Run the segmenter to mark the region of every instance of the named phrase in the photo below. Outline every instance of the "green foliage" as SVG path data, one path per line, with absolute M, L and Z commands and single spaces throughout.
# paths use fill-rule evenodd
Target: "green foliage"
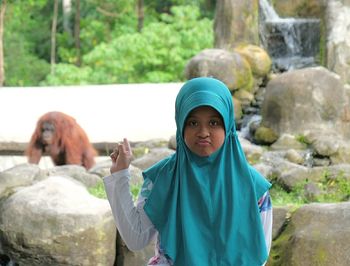
M 213 41 L 212 21 L 208 19 L 199 19 L 199 8 L 191 6 L 173 7 L 171 15 L 165 14 L 161 16 L 161 21 L 147 25 L 141 33 L 133 33 L 121 35 L 108 43 L 102 43 L 95 48 L 92 52 L 83 57 L 84 66 L 92 69 L 92 73 L 88 76 L 86 80 L 81 80 L 74 84 L 88 83 L 93 84 L 128 83 L 159 82 L 171 82 L 184 80 L 183 72 L 186 64 L 190 58 L 203 49 L 212 47 Z M 55 79 L 49 76 L 45 83 L 52 85 L 62 84 L 67 80 L 67 76 L 62 74 L 69 71 L 55 72 Z M 86 71 L 83 66 L 82 71 Z M 52 83 L 53 80 L 58 83 Z
M 213 31 L 212 21 L 205 16 L 212 17 L 216 1 L 198 0 L 153 1 L 144 1 L 144 27 L 141 33 L 137 32 L 137 13 L 135 9 L 135 1 L 123 0 L 89 0 L 80 2 L 80 53 L 83 57 L 82 68 L 73 67 L 77 60 L 78 53 L 74 40 L 75 1 L 72 2 L 72 8 L 69 21 L 70 31 L 63 27 L 63 6 L 59 4 L 56 39 L 56 63 L 54 75 L 45 76 L 50 72 L 51 40 L 51 31 L 53 11 L 53 1 L 41 0 L 30 0 L 26 1 L 14 0 L 8 2 L 5 19 L 4 43 L 5 55 L 5 86 L 61 85 L 88 84 L 101 84 L 143 82 L 157 82 L 180 81 L 184 79 L 183 74 L 184 68 L 188 60 L 202 49 L 212 47 L 213 41 Z M 175 6 L 188 4 L 192 6 Z
M 97 185 L 88 189 L 89 193 L 94 196 L 101 199 L 107 199 L 107 197 L 104 185 L 102 181 L 100 182 L 98 182 Z M 135 185 L 131 184 L 130 187 L 130 191 L 134 202 L 135 201 L 136 201 L 141 188 L 141 185 Z
M 276 182 L 274 182 L 270 191 L 271 196 L 273 200 L 274 205 L 280 206 L 289 205 L 293 205 L 298 206 L 309 203 L 314 202 L 326 203 L 348 201 L 350 198 L 350 179 L 343 174 L 345 173 L 340 173 L 336 176 L 332 176 L 326 171 L 322 177 L 319 182 L 314 182 L 319 190 L 319 194 L 312 196 L 314 197 L 307 196 L 305 187 L 311 181 L 306 180 L 294 186 L 292 190 L 288 192 L 280 185 Z
M 201 13 L 206 15 L 207 16 L 212 18 L 213 16 L 213 12 L 216 1 L 217 0 L 145 0 L 144 2 L 146 6 L 157 11 L 159 13 L 169 13 L 171 9 L 171 7 L 176 6 L 180 6 L 191 5 L 200 7 L 200 9 Z
M 46 80 L 40 83 L 39 85 L 43 86 L 47 86 L 55 84 L 56 85 L 69 85 L 73 84 L 80 85 L 88 85 L 89 76 L 92 75 L 92 69 L 88 67 L 84 67 L 80 68 L 72 64 L 57 64 L 55 67 L 55 75 L 53 75 L 49 74 L 46 79 Z
M 350 198 L 350 178 L 346 177 L 344 172 L 339 172 L 335 177 L 330 175 L 328 171 L 326 171 L 323 178 L 320 182 L 319 184 L 321 189 L 323 193 L 318 197 L 318 201 L 323 202 L 333 202 L 348 201 Z
M 19 35 L 26 44 L 26 50 L 34 55 L 34 56 L 44 60 L 49 60 L 50 52 L 50 41 L 51 19 L 52 10 L 50 4 L 47 0 L 40 0 L 36 1 L 13 1 L 13 3 L 8 5 L 5 16 L 5 25 L 4 29 L 5 33 L 4 40 L 6 44 L 9 40 L 13 38 L 11 35 Z M 11 53 L 6 55 L 11 56 Z M 10 45 L 12 45 L 11 41 Z
M 68 63 L 71 64 L 75 64 L 77 61 L 77 55 L 78 55 L 77 51 L 75 47 L 75 41 L 69 32 L 63 32 L 61 33 L 57 33 L 56 36 L 56 63 L 60 63 L 64 64 Z M 81 45 L 82 46 L 81 51 L 86 49 L 82 49 L 83 47 L 89 49 L 95 41 L 94 37 L 93 39 L 92 37 L 92 42 L 85 46 Z
M 95 187 L 92 187 L 88 189 L 89 193 L 98 198 L 103 199 L 107 199 L 107 197 L 104 186 L 103 182 L 101 181 L 100 183 L 99 181 Z
M 290 205 L 295 206 L 300 206 L 306 203 L 307 201 L 304 196 L 304 191 L 303 186 L 300 185 L 288 193 L 282 186 L 277 183 L 273 183 L 271 189 L 270 188 L 270 193 L 273 203 L 274 206 L 286 206 Z
M 137 184 L 139 185 L 133 184 L 130 185 L 130 190 L 134 203 L 137 200 L 139 193 L 141 189 L 142 184 Z
M 24 37 L 17 34 L 11 34 L 13 35 L 5 34 L 8 36 L 5 40 L 4 48 L 5 60 L 5 78 L 6 76 L 5 85 L 8 86 L 35 86 L 42 80 L 43 80 L 50 70 L 50 65 L 44 60 L 40 59 L 32 53 L 30 53 L 30 45 L 22 38 Z
M 310 143 L 307 138 L 306 136 L 299 134 L 301 135 L 297 135 L 296 138 L 296 140 L 303 144 L 309 145 Z
M 108 43 L 113 37 L 128 33 L 135 32 L 137 19 L 136 16 L 133 3 L 129 1 L 109 1 L 111 0 L 97 1 L 92 0 L 85 2 L 86 1 L 81 2 L 80 31 L 80 40 L 81 54 L 85 54 L 88 53 L 101 43 Z M 77 60 L 77 54 L 74 37 L 72 34 L 61 30 L 61 31 L 57 33 L 58 61 L 62 63 L 75 63 Z M 73 9 L 73 13 L 71 15 L 71 28 L 73 28 L 75 9 Z
M 44 0 L 39 0 L 37 1 L 9 1 L 6 9 L 4 25 L 4 36 L 3 40 L 4 44 L 5 83 L 5 86 L 36 86 L 48 74 L 50 69 L 48 63 L 44 57 L 45 53 L 41 49 L 47 45 L 47 37 L 50 31 L 47 27 L 49 20 L 40 14 L 48 1 Z M 40 43 L 40 45 L 35 44 Z
M 93 20 L 87 21 L 87 19 L 82 19 L 81 24 L 80 38 L 83 55 L 84 54 L 94 49 L 95 46 L 102 42 L 107 42 L 110 38 L 110 34 L 108 30 L 105 26 L 102 21 L 97 20 Z

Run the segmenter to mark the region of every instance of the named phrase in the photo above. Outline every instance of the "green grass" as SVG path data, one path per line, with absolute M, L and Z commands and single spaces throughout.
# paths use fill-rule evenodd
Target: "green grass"
M 296 207 L 313 202 L 326 203 L 349 201 L 350 197 L 350 181 L 341 173 L 335 177 L 331 177 L 326 171 L 320 182 L 315 183 L 318 188 L 320 193 L 312 198 L 308 197 L 306 194 L 305 186 L 309 183 L 308 179 L 295 186 L 292 190 L 288 192 L 280 185 L 276 182 L 272 181 L 272 186 L 270 190 L 270 193 L 272 200 L 274 206 L 296 206 Z M 98 198 L 105 199 L 107 198 L 103 182 L 101 181 L 94 187 L 88 189 L 89 193 Z M 130 190 L 133 200 L 136 201 L 136 200 L 141 188 L 141 184 L 137 185 L 131 185 Z
M 274 206 L 283 206 L 290 205 L 299 206 L 310 203 L 314 202 L 323 203 L 331 203 L 347 201 L 350 199 L 350 181 L 342 174 L 340 174 L 336 177 L 330 177 L 326 172 L 324 176 L 319 182 L 314 182 L 320 192 L 312 197 L 308 196 L 304 187 L 309 183 L 308 179 L 302 182 L 295 186 L 292 190 L 288 192 L 284 190 L 282 186 L 277 183 L 273 183 L 270 193 Z
M 296 140 L 303 144 L 309 145 L 310 143 L 307 138 L 306 136 L 300 134 L 296 136 Z
M 107 197 L 104 185 L 102 181 L 101 182 L 97 182 L 99 183 L 94 187 L 88 188 L 89 193 L 98 198 L 103 199 L 107 199 Z M 141 188 L 141 185 L 130 185 L 130 190 L 133 200 L 136 201 L 138 195 Z
M 303 198 L 303 197 L 299 196 L 297 191 L 287 193 L 281 186 L 277 184 L 273 184 L 270 190 L 270 194 L 273 206 L 288 206 L 292 205 L 293 206 L 298 207 L 306 203 Z
M 107 199 L 107 196 L 105 190 L 104 185 L 102 181 L 100 181 L 100 183 L 99 181 L 95 187 L 88 188 L 89 193 L 98 198 L 103 199 Z

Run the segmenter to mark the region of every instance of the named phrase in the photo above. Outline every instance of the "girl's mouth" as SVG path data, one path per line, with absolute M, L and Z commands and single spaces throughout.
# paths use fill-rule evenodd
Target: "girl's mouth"
M 202 146 L 209 146 L 211 144 L 209 140 L 198 140 L 197 143 L 197 145 Z

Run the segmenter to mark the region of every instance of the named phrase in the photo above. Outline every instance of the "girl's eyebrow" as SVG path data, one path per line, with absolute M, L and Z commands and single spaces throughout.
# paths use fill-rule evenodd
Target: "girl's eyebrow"
M 190 115 L 186 118 L 188 119 L 193 118 L 191 119 L 196 119 L 202 116 L 200 115 Z M 209 117 L 212 119 L 214 118 L 221 119 L 221 116 L 219 115 L 213 115 Z
M 189 114 L 187 117 L 187 119 L 191 118 L 195 118 L 200 117 L 200 116 L 193 114 Z

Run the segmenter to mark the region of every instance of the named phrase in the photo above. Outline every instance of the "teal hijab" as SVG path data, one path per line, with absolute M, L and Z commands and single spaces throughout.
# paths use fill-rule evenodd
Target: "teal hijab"
M 143 173 L 145 180 L 150 179 L 153 183 L 153 188 L 143 208 L 159 233 L 161 246 L 175 265 L 184 266 L 228 265 L 233 266 L 249 266 L 262 265 L 267 259 L 267 252 L 257 200 L 270 188 L 270 183 L 248 164 L 238 138 L 235 127 L 232 97 L 225 84 L 215 78 L 195 78 L 185 83 L 178 93 L 175 106 L 176 110 L 175 117 L 177 128 L 176 136 L 177 146 L 176 153 L 152 166 Z M 221 115 L 224 121 L 226 134 L 224 143 L 219 149 L 209 156 L 201 157 L 191 152 L 187 147 L 184 141 L 183 134 L 186 118 L 193 109 L 200 106 L 210 106 L 216 109 Z

